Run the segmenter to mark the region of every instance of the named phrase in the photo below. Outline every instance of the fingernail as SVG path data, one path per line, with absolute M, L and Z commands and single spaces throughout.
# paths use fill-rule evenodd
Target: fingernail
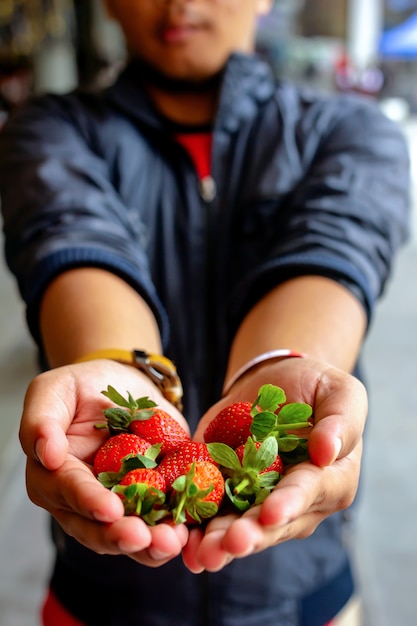
M 336 438 L 334 444 L 334 457 L 332 463 L 334 463 L 338 457 L 341 451 L 342 447 L 342 441 L 340 438 Z
M 170 557 L 171 555 L 163 552 L 151 546 L 148 550 L 149 555 L 155 560 L 159 561 L 160 560 L 164 560 Z
M 129 554 L 142 551 L 143 550 L 145 546 L 143 545 L 136 545 L 132 543 L 128 543 L 123 541 L 119 541 L 118 546 L 119 550 L 124 553 Z

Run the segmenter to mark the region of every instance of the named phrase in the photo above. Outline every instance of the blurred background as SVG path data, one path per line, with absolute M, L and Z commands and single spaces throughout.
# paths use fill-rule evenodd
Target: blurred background
M 368 422 L 362 480 L 353 537 L 357 577 L 363 604 L 362 626 L 417 626 L 417 597 L 414 590 L 417 571 L 417 492 L 414 481 L 417 474 L 417 330 L 417 219 L 416 215 L 417 147 L 417 0 L 278 0 L 271 14 L 259 23 L 257 49 L 270 62 L 277 76 L 282 76 L 327 92 L 355 92 L 376 100 L 386 115 L 399 122 L 409 143 L 413 178 L 412 234 L 399 256 L 394 272 L 371 327 L 364 352 L 371 409 Z M 35 348 L 25 328 L 24 310 L 1 253 L 0 264 L 0 626 L 38 626 L 38 609 L 48 574 L 51 557 L 46 514 L 28 501 L 24 485 L 24 458 L 18 443 L 18 426 L 26 385 L 37 372 Z M 124 63 L 125 49 L 119 29 L 106 19 L 99 0 L 0 0 L 0 127 L 12 110 L 33 93 L 69 91 L 78 85 L 93 87 L 110 83 Z

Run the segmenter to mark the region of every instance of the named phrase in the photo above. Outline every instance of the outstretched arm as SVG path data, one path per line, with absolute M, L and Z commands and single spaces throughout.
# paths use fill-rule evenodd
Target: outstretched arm
M 89 465 L 106 433 L 94 428 L 94 424 L 102 420 L 102 411 L 109 403 L 100 393 L 109 383 L 122 390 L 129 390 L 135 397 L 149 396 L 174 416 L 188 430 L 187 424 L 181 414 L 163 398 L 150 380 L 132 367 L 106 360 L 101 360 L 71 365 L 77 359 L 89 352 L 113 347 L 131 349 L 135 346 L 154 352 L 160 352 L 160 340 L 157 325 L 146 303 L 124 282 L 106 271 L 86 268 L 73 270 L 59 276 L 49 287 L 42 302 L 40 323 L 47 360 L 53 369 L 35 378 L 30 385 L 26 395 L 20 431 L 21 444 L 27 456 L 27 487 L 30 498 L 53 515 L 67 533 L 97 552 L 114 554 L 125 553 L 142 563 L 157 566 L 177 555 L 189 536 L 184 526 L 174 527 L 166 524 L 151 528 L 138 518 L 123 517 L 123 507 L 117 495 L 102 487 L 93 474 Z
M 356 493 L 359 477 L 363 430 L 367 413 L 367 396 L 362 384 L 350 373 L 356 361 L 365 331 L 366 317 L 360 304 L 348 290 L 331 280 L 314 276 L 305 276 L 284 283 L 271 292 L 252 309 L 239 329 L 232 347 L 226 381 L 243 365 L 258 354 L 279 348 L 289 348 L 309 354 L 305 359 L 291 358 L 266 361 L 251 369 L 236 382 L 224 398 L 207 412 L 195 436 L 201 440 L 206 426 L 221 408 L 236 401 L 254 399 L 260 386 L 266 383 L 278 384 L 285 390 L 288 400 L 306 402 L 313 406 L 315 425 L 309 436 L 309 451 L 312 462 L 303 463 L 292 468 L 260 507 L 254 507 L 241 517 L 233 516 L 218 517 L 210 523 L 204 535 L 198 530 L 193 530 L 188 544 L 184 551 L 184 560 L 191 571 L 218 570 L 232 560 L 292 538 L 309 536 L 326 516 L 350 505 Z

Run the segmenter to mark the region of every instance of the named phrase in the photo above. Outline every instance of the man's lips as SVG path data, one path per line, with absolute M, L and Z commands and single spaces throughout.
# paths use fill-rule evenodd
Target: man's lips
M 172 25 L 166 27 L 162 29 L 162 38 L 164 42 L 169 43 L 181 43 L 186 41 L 196 34 L 199 29 L 192 25 Z

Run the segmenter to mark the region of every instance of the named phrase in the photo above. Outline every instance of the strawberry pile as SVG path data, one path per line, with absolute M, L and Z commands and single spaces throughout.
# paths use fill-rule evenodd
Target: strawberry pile
M 96 453 L 93 463 L 94 474 L 105 487 L 118 494 L 123 503 L 126 515 L 137 515 L 152 525 L 164 520 L 191 525 L 200 524 L 231 507 L 241 513 L 264 500 L 282 477 L 287 466 L 308 459 L 307 439 L 299 436 L 296 431 L 311 427 L 312 408 L 306 403 L 287 403 L 284 391 L 275 385 L 268 384 L 261 387 L 254 402 L 237 402 L 223 409 L 209 424 L 204 434 L 204 442 L 194 442 L 176 420 L 147 397 L 134 399 L 128 391 L 127 399 L 110 386 L 102 393 L 116 405 L 103 411 L 107 422 L 96 427 L 108 429 L 109 437 Z

